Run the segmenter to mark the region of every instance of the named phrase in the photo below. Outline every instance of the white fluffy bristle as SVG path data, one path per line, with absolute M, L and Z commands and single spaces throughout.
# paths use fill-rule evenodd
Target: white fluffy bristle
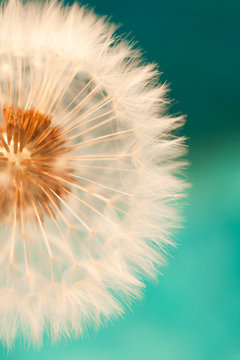
M 133 49 L 126 41 L 115 40 L 115 26 L 77 4 L 67 9 L 57 2 L 28 2 L 24 4 L 16 0 L 11 0 L 0 10 L 0 101 L 1 105 L 0 134 L 0 338 L 9 348 L 19 333 L 36 344 L 40 344 L 44 330 L 48 330 L 54 341 L 62 335 L 81 334 L 88 325 L 99 326 L 103 320 L 122 313 L 125 303 L 141 295 L 144 275 L 154 276 L 158 268 L 164 261 L 163 253 L 171 241 L 171 228 L 175 226 L 178 219 L 173 204 L 182 194 L 185 184 L 176 174 L 183 164 L 179 158 L 184 152 L 183 139 L 176 137 L 170 132 L 183 124 L 183 118 L 166 115 L 166 85 L 157 85 L 158 73 L 155 66 L 143 64 L 138 51 Z

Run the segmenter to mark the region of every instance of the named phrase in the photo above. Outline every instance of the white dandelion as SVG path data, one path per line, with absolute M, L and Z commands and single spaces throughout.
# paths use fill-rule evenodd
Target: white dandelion
M 170 236 L 177 219 L 173 205 L 182 192 L 185 183 L 176 176 L 176 171 L 183 165 L 179 157 L 183 152 L 182 140 L 169 133 L 183 123 L 182 117 L 174 118 L 166 115 L 166 86 L 157 84 L 159 75 L 154 64 L 143 64 L 139 51 L 133 49 L 126 41 L 120 40 L 114 34 L 116 27 L 76 4 L 67 9 L 55 1 L 22 3 L 16 0 L 11 0 L 0 10 L 0 103 L 1 107 L 0 132 L 0 338 L 5 345 L 11 346 L 18 333 L 36 344 L 41 343 L 43 332 L 47 330 L 54 341 L 62 335 L 80 334 L 90 325 L 98 327 L 103 321 L 123 312 L 124 304 L 141 295 L 144 275 L 154 276 L 164 260 L 163 255 L 167 245 L 171 244 Z

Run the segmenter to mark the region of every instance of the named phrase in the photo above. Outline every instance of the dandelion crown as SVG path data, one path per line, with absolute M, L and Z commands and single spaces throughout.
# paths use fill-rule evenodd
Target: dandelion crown
M 182 164 L 177 158 L 183 153 L 182 140 L 169 133 L 183 123 L 182 117 L 174 118 L 166 115 L 165 85 L 157 85 L 158 73 L 154 65 L 143 64 L 138 51 L 114 36 L 115 27 L 76 4 L 69 9 L 54 1 L 44 3 L 29 2 L 24 5 L 20 1 L 10 0 L 0 11 L 0 246 L 0 339 L 9 347 L 19 333 L 34 343 L 40 344 L 44 330 L 48 330 L 54 341 L 61 335 L 81 334 L 87 325 L 99 326 L 103 320 L 122 312 L 122 305 L 141 294 L 143 274 L 153 276 L 163 261 L 162 253 L 170 242 L 170 228 L 175 225 L 176 217 L 172 204 L 181 194 L 184 185 L 175 173 Z

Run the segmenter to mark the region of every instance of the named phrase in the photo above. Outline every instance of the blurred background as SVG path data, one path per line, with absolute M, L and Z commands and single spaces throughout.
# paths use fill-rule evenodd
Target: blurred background
M 240 4 L 239 0 L 203 0 L 199 1 L 189 0 L 127 0 L 90 0 L 81 2 L 95 8 L 98 15 L 111 15 L 114 23 L 122 24 L 119 33 L 126 33 L 138 41 L 138 46 L 145 50 L 145 56 L 151 62 L 157 62 L 163 74 L 162 81 L 167 81 L 171 90 L 170 96 L 174 99 L 170 112 L 174 114 L 187 114 L 187 122 L 182 132 L 188 139 L 190 165 L 187 171 L 189 180 L 192 184 L 187 201 L 184 228 L 177 233 L 178 248 L 171 251 L 168 266 L 162 269 L 163 276 L 156 282 L 147 282 L 144 299 L 133 307 L 124 317 L 102 329 L 98 333 L 86 335 L 84 339 L 63 342 L 53 347 L 46 338 L 42 348 L 38 351 L 31 348 L 27 350 L 18 342 L 9 353 L 0 347 L 0 359 L 30 360 L 78 360 L 136 360 L 154 359 L 169 360 L 240 360 L 240 156 L 239 91 L 240 84 L 239 61 L 240 50 L 239 45 L 240 28 L 239 24 Z

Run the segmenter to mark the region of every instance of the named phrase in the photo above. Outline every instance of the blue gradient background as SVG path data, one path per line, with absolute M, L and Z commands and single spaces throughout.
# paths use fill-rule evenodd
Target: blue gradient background
M 92 360 L 143 360 L 147 359 L 176 360 L 240 360 L 240 287 L 239 283 L 240 265 L 240 139 L 239 112 L 239 73 L 238 69 L 240 49 L 237 45 L 240 33 L 239 25 L 240 1 L 209 0 L 197 1 L 192 0 L 128 1 L 92 0 L 89 4 L 99 15 L 110 14 L 114 22 L 123 24 L 120 32 L 131 33 L 145 51 L 145 55 L 151 61 L 158 62 L 164 74 L 161 79 L 170 82 L 171 97 L 175 99 L 171 112 L 187 114 L 187 123 L 182 133 L 188 137 L 190 167 L 188 171 L 189 180 L 193 185 L 189 192 L 188 205 L 185 211 L 186 221 L 182 230 L 178 234 L 179 248 L 173 251 L 167 267 L 163 269 L 163 274 L 158 283 L 147 283 L 144 300 L 133 307 L 133 311 L 128 313 L 125 317 L 109 325 L 96 334 L 91 334 L 80 340 L 74 340 L 69 343 L 63 342 L 54 347 L 46 339 L 40 351 L 23 349 L 19 341 L 9 355 L 5 349 L 0 348 L 0 359 L 33 360 L 77 359 Z

